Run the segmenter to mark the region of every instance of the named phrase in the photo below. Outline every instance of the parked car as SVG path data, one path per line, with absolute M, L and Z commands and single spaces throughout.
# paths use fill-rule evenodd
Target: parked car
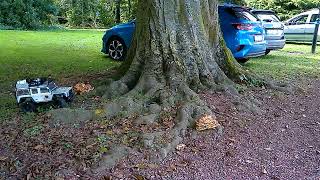
M 266 42 L 264 38 L 265 31 L 260 20 L 255 16 L 246 8 L 239 6 L 228 4 L 226 4 L 219 6 L 220 25 L 227 46 L 231 51 L 236 59 L 240 62 L 246 62 L 249 58 L 261 56 L 265 55 L 266 51 Z
M 270 53 L 271 49 L 272 50 L 282 49 L 285 45 L 286 39 L 285 41 L 284 30 L 284 26 L 283 24 L 275 13 L 274 11 L 268 10 L 260 10 L 254 9 L 250 11 L 259 18 L 262 22 L 262 24 L 265 29 L 266 34 L 265 35 L 265 39 L 267 43 L 267 47 L 266 54 Z
M 227 47 L 231 50 L 235 58 L 241 62 L 246 62 L 249 58 L 254 57 L 265 55 L 266 49 L 266 43 L 264 39 L 264 29 L 260 21 L 251 13 L 246 9 L 242 7 L 233 5 L 221 5 L 219 7 L 220 21 L 221 27 Z M 106 31 L 103 37 L 103 45 L 102 52 L 109 55 L 113 59 L 117 60 L 121 60 L 126 56 L 127 50 L 131 43 L 134 30 L 135 30 L 135 20 L 127 23 L 116 26 Z
M 306 42 L 310 43 L 314 40 L 313 39 L 316 21 L 320 19 L 319 13 L 319 9 L 313 9 L 295 16 L 285 22 L 285 36 L 287 41 L 290 42 Z M 320 29 L 318 32 L 318 42 L 320 42 Z
M 109 55 L 109 57 L 115 60 L 123 60 L 131 43 L 133 35 L 135 28 L 135 20 L 133 20 L 127 23 L 117 25 L 106 31 L 102 39 L 103 41 L 103 47 L 101 51 L 104 53 Z

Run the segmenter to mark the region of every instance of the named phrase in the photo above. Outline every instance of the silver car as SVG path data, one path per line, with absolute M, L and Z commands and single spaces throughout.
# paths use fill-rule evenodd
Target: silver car
M 259 18 L 262 22 L 262 24 L 266 31 L 265 38 L 265 39 L 267 43 L 267 47 L 266 54 L 267 54 L 272 50 L 282 49 L 285 45 L 286 39 L 285 41 L 284 31 L 284 27 L 283 23 L 282 23 L 274 12 L 270 10 L 251 10 L 251 12 Z
M 319 9 L 314 9 L 309 11 L 308 11 L 295 16 L 285 22 L 285 36 L 288 42 L 298 42 L 296 41 L 303 42 L 308 42 L 308 43 L 312 42 L 314 34 L 315 26 L 316 23 L 319 18 Z M 318 32 L 318 42 L 320 42 L 320 29 Z

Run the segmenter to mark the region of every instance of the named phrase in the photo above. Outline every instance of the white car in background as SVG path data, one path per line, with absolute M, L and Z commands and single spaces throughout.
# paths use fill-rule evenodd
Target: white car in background
M 314 34 L 315 26 L 316 22 L 320 19 L 319 13 L 319 9 L 312 9 L 312 10 L 302 13 L 293 17 L 285 22 L 285 37 L 288 42 L 312 42 Z M 318 42 L 320 42 L 320 29 L 318 32 Z

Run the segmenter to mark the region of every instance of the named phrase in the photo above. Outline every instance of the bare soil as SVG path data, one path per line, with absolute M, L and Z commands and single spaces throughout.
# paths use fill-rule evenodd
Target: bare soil
M 158 164 L 152 163 L 148 160 L 148 156 L 142 153 L 133 154 L 120 163 L 113 169 L 109 173 L 107 177 L 135 179 L 143 178 L 150 179 L 245 179 L 270 179 L 274 180 L 283 179 L 320 179 L 320 80 L 315 80 L 305 84 L 303 88 L 307 91 L 290 95 L 270 90 L 260 89 L 256 89 L 246 93 L 252 95 L 260 102 L 257 102 L 263 111 L 260 115 L 256 115 L 236 111 L 234 104 L 230 101 L 229 97 L 222 94 L 214 94 L 206 93 L 202 94 L 203 99 L 209 104 L 214 112 L 218 113 L 218 119 L 224 127 L 223 135 L 217 136 L 216 131 L 210 131 L 196 134 L 190 132 L 190 136 L 183 142 L 186 146 L 184 150 L 174 153 Z
M 122 134 L 126 134 L 126 140 L 118 143 L 129 142 L 136 137 L 129 132 L 124 120 L 118 123 L 90 122 L 81 126 L 72 128 L 61 127 L 53 128 L 49 127 L 49 117 L 43 115 L 40 121 L 34 122 L 25 118 L 18 117 L 0 128 L 0 179 L 22 179 L 27 178 L 53 179 L 59 177 L 67 179 L 183 179 L 312 179 L 320 179 L 320 80 L 313 80 L 303 85 L 305 92 L 298 92 L 290 95 L 276 91 L 258 88 L 246 91 L 246 95 L 254 97 L 262 112 L 255 115 L 248 112 L 238 112 L 230 97 L 224 94 L 202 93 L 202 97 L 217 115 L 218 120 L 224 127 L 223 132 L 211 131 L 196 133 L 190 129 L 187 137 L 184 141 L 186 148 L 180 151 L 176 151 L 160 162 L 150 159 L 149 153 L 143 148 L 133 152 L 114 167 L 100 174 L 95 174 L 89 169 L 109 147 L 113 141 L 121 141 Z M 108 136 L 101 136 L 107 132 Z

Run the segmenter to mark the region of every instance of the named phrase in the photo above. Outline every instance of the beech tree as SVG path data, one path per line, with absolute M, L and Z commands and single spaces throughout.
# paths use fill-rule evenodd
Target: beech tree
M 148 149 L 155 151 L 156 157 L 166 157 L 182 140 L 189 127 L 194 125 L 196 121 L 205 117 L 215 120 L 215 115 L 198 94 L 203 91 L 221 91 L 231 94 L 235 101 L 242 102 L 241 106 L 250 110 L 256 110 L 256 106 L 249 101 L 241 99 L 235 87 L 235 83 L 250 83 L 267 86 L 284 90 L 291 90 L 287 87 L 268 81 L 256 76 L 238 64 L 226 46 L 221 34 L 218 17 L 218 0 L 139 0 L 137 10 L 136 29 L 131 47 L 128 52 L 126 60 L 120 68 L 124 73 L 119 80 L 111 82 L 108 86 L 96 88 L 97 92 L 103 92 L 104 105 L 103 110 L 90 111 L 65 109 L 53 111 L 51 115 L 53 121 L 61 119 L 61 115 L 66 119 L 78 119 L 82 117 L 89 118 L 88 114 L 92 115 L 91 120 L 95 116 L 107 120 L 123 122 L 123 120 L 137 128 L 140 142 Z M 112 167 L 115 161 L 126 155 L 127 149 L 126 145 L 120 145 L 112 149 L 104 156 L 95 169 L 96 173 L 102 171 L 108 167 Z
M 285 87 L 277 86 L 256 76 L 237 63 L 226 46 L 220 31 L 218 12 L 218 0 L 139 0 L 137 11 L 136 29 L 132 44 L 129 50 L 126 60 L 120 68 L 124 73 L 123 77 L 117 81 L 111 83 L 105 92 L 104 98 L 113 100 L 105 106 L 105 117 L 114 117 L 118 115 L 129 117 L 134 115 L 144 116 L 148 123 L 158 122 L 160 113 L 169 109 L 175 109 L 176 113 L 173 128 L 165 132 L 154 132 L 143 135 L 143 141 L 146 147 L 157 147 L 157 138 L 164 134 L 171 136 L 168 144 L 160 148 L 164 156 L 181 141 L 187 128 L 204 115 L 215 117 L 215 115 L 200 98 L 198 93 L 207 90 L 228 92 L 238 99 L 239 95 L 235 87 L 235 83 L 257 83 L 285 89 Z M 248 102 L 242 106 L 254 109 L 254 104 Z

